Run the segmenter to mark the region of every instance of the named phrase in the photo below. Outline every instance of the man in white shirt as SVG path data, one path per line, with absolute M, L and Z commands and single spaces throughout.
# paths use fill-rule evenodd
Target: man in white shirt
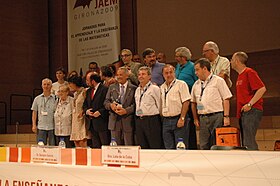
M 195 62 L 195 72 L 199 79 L 195 83 L 192 89 L 191 96 L 192 108 L 194 119 L 195 125 L 200 127 L 200 149 L 206 150 L 211 148 L 211 146 L 216 144 L 215 129 L 218 127 L 230 125 L 229 114 L 230 104 L 229 100 L 232 96 L 232 95 L 226 83 L 222 78 L 211 73 L 211 68 L 209 60 L 205 58 L 201 58 Z
M 230 63 L 228 59 L 219 55 L 219 49 L 218 45 L 214 42 L 213 41 L 209 41 L 205 43 L 203 47 L 203 56 L 209 60 L 211 65 L 211 72 L 215 75 L 217 75 L 223 78 L 226 82 L 229 88 L 232 86 L 232 83 L 230 79 Z
M 187 113 L 189 106 L 189 101 L 191 98 L 189 91 L 188 86 L 184 81 L 176 79 L 175 68 L 171 65 L 168 64 L 163 67 L 163 74 L 165 81 L 160 87 L 161 91 L 162 112 L 163 118 L 163 137 L 164 145 L 166 149 L 175 149 L 178 138 L 183 138 L 185 144 L 188 144 L 189 134 L 189 130 L 187 126 L 189 123 L 189 117 L 187 120 Z
M 162 137 L 160 115 L 159 116 L 160 110 L 160 88 L 151 82 L 151 69 L 148 67 L 141 67 L 138 72 L 138 79 L 140 83 L 138 88 L 137 88 L 135 93 L 136 115 L 136 134 L 137 140 L 140 145 L 142 149 L 157 149 L 162 148 Z

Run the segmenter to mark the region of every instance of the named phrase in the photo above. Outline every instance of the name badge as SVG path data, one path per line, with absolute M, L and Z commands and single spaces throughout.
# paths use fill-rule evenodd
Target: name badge
M 48 112 L 46 111 L 41 111 L 41 115 L 43 116 L 47 116 L 48 114 Z
M 144 114 L 143 113 L 142 109 L 140 109 L 136 111 L 136 115 L 140 116 Z
M 162 112 L 164 113 L 168 113 L 168 108 L 167 107 L 163 107 Z
M 197 103 L 197 110 L 204 110 L 204 107 L 202 103 Z

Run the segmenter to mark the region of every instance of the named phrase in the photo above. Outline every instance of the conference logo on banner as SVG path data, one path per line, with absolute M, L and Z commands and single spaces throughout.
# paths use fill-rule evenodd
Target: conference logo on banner
M 119 57 L 120 47 L 120 27 L 119 4 L 119 0 L 67 0 L 68 12 L 68 67 L 69 71 L 74 70 L 79 71 L 81 67 L 84 73 L 88 70 L 88 64 L 93 61 L 97 62 L 101 66 L 112 63 L 118 61 Z

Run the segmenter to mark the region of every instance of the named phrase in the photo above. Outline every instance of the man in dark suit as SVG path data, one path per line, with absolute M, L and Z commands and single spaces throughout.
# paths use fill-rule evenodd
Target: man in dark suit
M 104 104 L 105 108 L 109 111 L 109 123 L 108 127 L 111 132 L 111 136 L 116 139 L 118 145 L 133 145 L 134 139 L 133 141 L 134 131 L 134 117 L 135 107 L 134 94 L 137 87 L 128 81 L 129 73 L 128 69 L 125 67 L 120 67 L 117 72 L 117 79 L 118 83 L 113 84 L 109 86 L 109 90 L 108 90 Z
M 100 75 L 95 72 L 92 72 L 87 74 L 86 79 L 87 84 L 91 87 L 86 91 L 86 98 L 83 105 L 83 108 L 86 115 L 89 128 L 92 134 L 92 147 L 95 148 L 99 148 L 103 145 L 109 145 L 110 141 L 110 133 L 108 129 L 108 112 L 105 108 L 103 104 L 105 99 L 108 88 L 103 85 L 102 84 Z

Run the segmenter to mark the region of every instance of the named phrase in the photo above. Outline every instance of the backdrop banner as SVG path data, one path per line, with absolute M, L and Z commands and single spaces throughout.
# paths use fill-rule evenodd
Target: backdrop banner
M 120 50 L 120 27 L 119 4 L 119 0 L 67 0 L 68 16 L 68 71 L 75 70 L 79 71 L 81 67 L 84 73 L 88 70 L 88 64 L 93 61 L 97 62 L 100 66 L 112 63 L 118 61 L 118 57 Z

